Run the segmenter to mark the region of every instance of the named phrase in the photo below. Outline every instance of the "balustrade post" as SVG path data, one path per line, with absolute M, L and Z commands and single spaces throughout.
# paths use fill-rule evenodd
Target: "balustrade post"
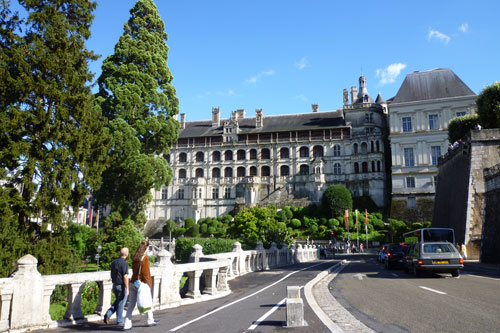
M 288 255 L 289 252 L 286 244 L 283 244 L 282 243 L 280 252 L 282 256 L 282 258 L 280 258 L 280 266 L 284 266 L 289 264 L 289 260 Z
M 238 255 L 237 270 L 236 275 L 243 275 L 245 272 L 246 274 L 246 266 L 244 254 L 243 256 L 242 253 L 241 243 L 239 242 L 235 242 L 233 245 L 232 253 L 233 252 L 238 253 Z
M 50 315 L 50 300 L 53 292 L 55 288 L 55 284 L 48 284 L 46 281 L 44 285 L 43 299 L 42 308 L 42 312 L 45 316 L 43 320 L 44 323 L 49 324 L 52 320 L 51 316 Z
M 205 286 L 206 286 L 202 294 L 206 294 L 213 295 L 217 294 L 217 286 L 216 284 L 217 280 L 217 276 L 219 269 L 220 268 L 211 268 L 213 269 L 208 269 L 204 271 L 205 275 Z
M 107 310 L 111 305 L 112 284 L 112 280 L 107 280 L 105 281 L 98 281 L 99 293 L 99 302 L 94 313 L 104 316 Z
M 295 243 L 290 246 L 290 250 L 289 263 L 291 264 L 295 264 L 297 262 L 296 259 L 296 247 Z
M 272 255 L 273 257 L 271 261 L 270 264 L 271 267 L 277 267 L 279 262 L 278 253 L 278 251 L 277 246 L 275 242 L 272 242 L 271 244 L 270 251 L 274 254 Z
M 203 247 L 201 245 L 197 244 L 196 244 L 192 247 L 193 251 L 191 255 L 190 254 L 189 262 L 191 263 L 195 263 L 199 262 L 201 257 L 204 256 L 204 255 L 202 251 Z
M 295 254 L 295 261 L 296 263 L 300 263 L 304 261 L 302 259 L 303 252 L 302 245 L 300 244 L 298 244 L 297 247 Z
M 188 277 L 189 288 L 188 286 L 188 291 L 186 294 L 187 297 L 193 298 L 197 298 L 201 296 L 200 290 L 200 277 L 203 272 L 203 270 L 195 270 L 197 271 L 193 271 L 187 272 Z
M 256 251 L 258 251 L 260 253 L 261 257 L 260 256 L 259 270 L 264 270 L 268 269 L 267 264 L 267 258 L 266 251 L 263 246 L 263 244 L 260 240 L 256 245 Z
M 175 266 L 171 260 L 172 254 L 163 248 L 157 255 L 158 260 L 154 267 L 158 267 L 160 271 L 160 275 L 154 279 L 155 283 L 155 289 L 158 289 L 158 301 L 160 308 L 174 302 L 178 302 L 181 300 L 180 293 L 180 280 L 183 274 L 175 272 Z
M 85 283 L 73 283 L 67 285 L 68 289 L 68 303 L 66 313 L 64 314 L 64 318 L 70 320 L 76 320 L 84 318 L 81 308 L 81 295 L 85 286 Z
M 217 288 L 218 292 L 222 292 L 229 291 L 229 286 L 227 282 L 228 265 L 223 267 L 221 267 L 220 266 L 218 275 Z
M 9 330 L 10 323 L 9 322 L 10 317 L 11 303 L 13 294 L 13 290 L 12 285 L 6 286 L 8 285 L 4 285 L 0 287 L 0 332 L 4 332 Z

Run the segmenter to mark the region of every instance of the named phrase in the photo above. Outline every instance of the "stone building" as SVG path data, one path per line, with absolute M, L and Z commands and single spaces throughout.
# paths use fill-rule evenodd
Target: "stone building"
M 212 120 L 187 122 L 185 114 L 181 114 L 179 138 L 167 158 L 173 170 L 174 176 L 170 185 L 153 192 L 153 200 L 148 207 L 147 213 L 149 220 L 167 219 L 180 220 L 190 217 L 196 219 L 217 216 L 230 212 L 239 205 L 253 206 L 274 203 L 280 206 L 287 204 L 303 205 L 311 202 L 319 203 L 325 189 L 331 184 L 342 184 L 350 190 L 354 197 L 368 196 L 379 206 L 388 205 L 387 173 L 389 169 L 385 153 L 387 149 L 387 104 L 380 95 L 374 101 L 367 91 L 365 76 L 360 76 L 358 92 L 357 86 L 343 92 L 343 107 L 334 111 L 320 111 L 317 104 L 312 104 L 312 112 L 292 115 L 265 116 L 263 109 L 257 109 L 254 117 L 247 117 L 245 110 L 235 110 L 228 119 L 221 119 L 220 108 L 212 108 Z
M 481 253 L 481 260 L 485 262 L 500 263 L 500 256 L 498 255 L 500 252 L 500 163 L 492 167 L 484 170 L 485 183 L 485 208 L 484 221 L 482 230 Z
M 475 94 L 452 70 L 441 68 L 427 71 L 415 72 L 407 75 L 396 96 L 389 102 L 390 143 L 392 159 L 392 194 L 391 217 L 409 222 L 422 221 L 430 221 L 432 216 L 438 169 L 438 158 L 446 153 L 448 144 L 448 123 L 455 117 L 475 113 Z

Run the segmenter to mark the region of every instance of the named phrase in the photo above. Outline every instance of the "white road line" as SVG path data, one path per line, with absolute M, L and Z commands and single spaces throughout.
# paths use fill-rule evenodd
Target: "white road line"
M 286 300 L 286 298 L 285 298 L 278 303 L 271 309 L 262 316 L 256 321 L 255 320 L 254 324 L 249 327 L 248 330 L 253 330 L 260 324 L 270 315 L 280 307 Z
M 446 295 L 446 293 L 438 290 L 433 289 L 423 286 L 418 286 L 421 288 L 435 293 L 440 294 Z
M 217 312 L 233 305 L 249 298 L 256 295 L 286 279 L 290 276 L 297 273 L 305 270 L 311 268 L 324 264 L 325 263 L 319 263 L 314 265 L 306 267 L 302 269 L 292 272 L 275 282 L 257 291 L 250 295 L 241 298 L 225 305 L 215 309 L 197 318 L 187 322 L 174 328 L 169 331 L 173 332 L 176 331 L 193 323 L 211 315 Z
M 488 279 L 499 281 L 500 279 L 500 278 L 496 278 L 488 277 L 480 276 L 464 272 L 462 272 L 462 275 L 465 275 L 479 278 Z
M 399 275 L 395 273 L 391 273 L 394 277 L 398 277 Z

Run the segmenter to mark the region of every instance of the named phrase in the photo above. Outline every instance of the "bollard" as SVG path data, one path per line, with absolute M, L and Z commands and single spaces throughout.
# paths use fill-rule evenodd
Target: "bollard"
M 304 316 L 303 301 L 300 296 L 300 290 L 299 286 L 287 286 L 286 314 L 286 327 L 300 327 L 305 326 Z

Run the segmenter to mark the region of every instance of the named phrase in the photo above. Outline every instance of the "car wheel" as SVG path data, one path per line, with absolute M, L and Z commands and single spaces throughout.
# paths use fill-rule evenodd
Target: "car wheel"
M 452 277 L 459 277 L 460 273 L 459 269 L 456 269 L 451 272 Z
M 413 267 L 413 275 L 415 276 L 419 276 L 420 274 L 420 270 L 418 269 L 414 266 Z

